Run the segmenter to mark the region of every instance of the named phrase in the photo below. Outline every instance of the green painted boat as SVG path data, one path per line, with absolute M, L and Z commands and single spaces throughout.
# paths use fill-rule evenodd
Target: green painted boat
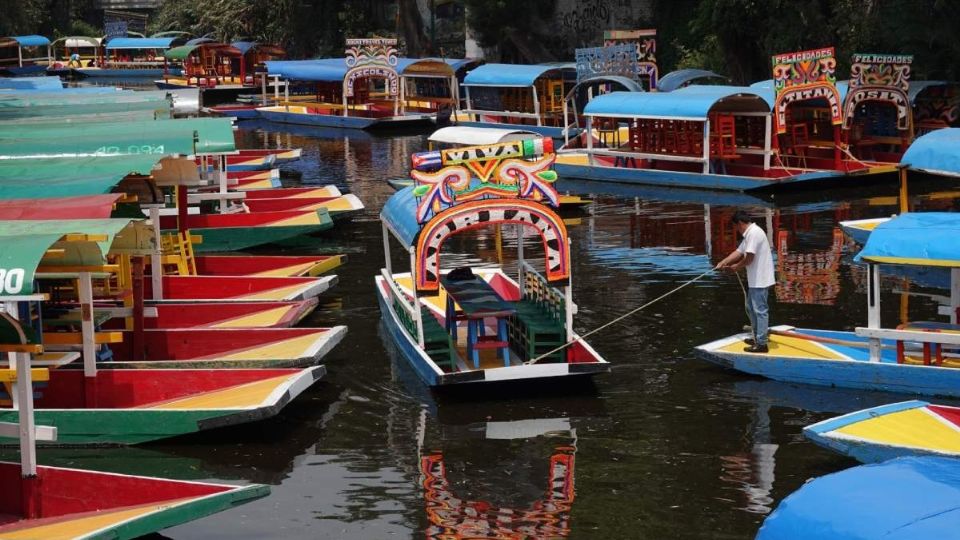
M 150 154 L 158 156 L 234 152 L 235 148 L 232 120 L 219 118 L 192 118 L 186 119 L 66 125 L 46 124 L 17 124 L 16 129 L 0 130 L 0 158 L 74 157 L 130 154 L 137 155 Z
M 328 230 L 335 225 L 325 207 L 312 211 L 261 212 L 233 214 L 204 214 L 187 216 L 188 228 L 192 235 L 201 236 L 202 242 L 193 246 L 194 253 L 207 253 L 237 251 L 258 246 L 282 243 Z M 176 228 L 176 216 L 162 216 L 161 227 L 168 230 Z

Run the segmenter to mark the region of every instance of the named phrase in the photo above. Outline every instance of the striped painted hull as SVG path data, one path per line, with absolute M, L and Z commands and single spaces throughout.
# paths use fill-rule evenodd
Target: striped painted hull
M 324 208 L 306 212 L 269 212 L 226 214 L 207 214 L 191 215 L 187 217 L 187 223 L 191 233 L 202 237 L 202 243 L 194 245 L 194 252 L 202 253 L 236 251 L 258 246 L 271 244 L 306 235 L 320 233 L 333 227 L 333 221 Z M 161 227 L 165 229 L 176 229 L 176 216 L 162 216 Z
M 329 272 L 344 264 L 347 259 L 347 255 L 313 256 L 267 256 L 245 255 L 201 255 L 194 258 L 198 275 L 203 276 L 241 276 L 264 277 L 316 277 Z
M 163 300 L 147 302 L 159 303 L 164 302 L 183 303 L 264 302 L 276 302 L 302 300 L 318 296 L 337 283 L 337 276 L 313 277 L 228 276 L 163 276 Z M 145 298 L 153 298 L 152 279 L 144 278 Z
M 157 311 L 157 317 L 145 317 L 144 321 L 146 329 L 227 328 L 288 328 L 294 326 L 315 309 L 318 302 L 316 298 L 306 300 L 283 302 L 258 302 L 244 303 L 240 302 L 218 303 L 167 303 L 154 305 L 150 308 Z
M 264 199 L 314 199 L 335 198 L 343 195 L 337 186 L 331 185 L 320 187 L 296 187 L 272 189 L 263 189 L 247 192 L 245 200 Z
M 354 194 L 347 194 L 338 197 L 322 198 L 299 198 L 293 197 L 273 199 L 260 198 L 248 199 L 243 202 L 251 212 L 273 212 L 294 211 L 305 212 L 326 209 L 333 218 L 344 214 L 365 209 L 363 204 Z
M 242 149 L 238 150 L 240 156 L 247 158 L 272 156 L 276 164 L 296 161 L 300 159 L 302 155 L 302 149 L 298 148 L 285 148 L 283 149 Z
M 133 333 L 125 333 L 123 342 L 108 345 L 114 355 L 112 360 L 98 363 L 102 368 L 189 368 L 194 369 L 302 367 L 314 365 L 340 342 L 346 333 L 346 326 L 328 328 L 250 328 L 234 327 L 220 328 L 148 330 L 144 331 L 142 353 L 136 354 Z
M 0 537 L 7 539 L 68 538 L 83 540 L 106 538 L 121 540 L 136 538 L 220 512 L 266 496 L 271 492 L 268 486 L 255 484 L 242 486 L 172 480 L 158 478 L 45 466 L 38 467 L 36 481 L 21 480 L 19 463 L 0 462 L 0 483 L 8 487 L 0 497 Z M 38 513 L 38 517 L 27 519 L 22 517 L 28 500 Z
M 804 436 L 820 445 L 865 463 L 873 463 L 904 456 L 923 455 L 936 455 L 956 458 L 960 457 L 960 408 L 935 405 L 922 401 L 908 401 L 865 409 L 817 423 L 804 428 Z
M 861 245 L 865 245 L 872 231 L 880 224 L 890 220 L 890 218 L 873 218 L 860 220 L 842 221 L 839 224 L 843 232 L 853 241 Z
M 780 331 L 792 331 L 811 336 L 861 344 L 855 347 L 825 343 L 798 338 L 775 335 L 770 335 L 770 353 L 758 354 L 743 352 L 748 334 L 740 334 L 696 347 L 696 351 L 707 361 L 745 373 L 787 382 L 827 386 L 934 396 L 960 397 L 960 368 L 910 363 L 897 364 L 893 350 L 884 350 L 879 362 L 868 361 L 867 340 L 849 332 L 802 329 L 781 326 L 773 329 Z M 884 345 L 892 348 L 894 343 L 884 341 Z
M 251 422 L 275 416 L 281 409 L 325 374 L 323 365 L 301 369 L 180 369 L 100 370 L 94 378 L 86 378 L 82 370 L 51 369 L 49 381 L 35 401 L 37 425 L 57 426 L 58 440 L 42 445 L 121 445 L 138 444 L 221 427 Z M 18 412 L 5 409 L 0 412 L 0 421 L 16 422 Z M 15 439 L 0 439 L 3 445 L 17 445 Z

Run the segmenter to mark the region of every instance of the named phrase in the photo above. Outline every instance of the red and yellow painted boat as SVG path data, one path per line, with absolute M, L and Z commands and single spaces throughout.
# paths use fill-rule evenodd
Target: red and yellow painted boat
M 20 463 L 0 462 L 0 484 L 11 487 L 0 492 L 0 538 L 12 540 L 69 538 L 78 539 L 110 538 L 131 539 L 194 520 L 261 498 L 269 494 L 269 487 L 264 485 L 241 486 L 184 481 L 55 467 L 36 466 L 36 477 L 22 479 Z M 12 488 L 19 484 L 23 489 Z
M 338 197 L 344 194 L 335 185 L 327 185 L 320 187 L 305 187 L 266 189 L 247 192 L 245 200 L 260 199 L 274 199 L 297 198 L 301 199 L 330 198 Z
M 113 360 L 97 363 L 100 368 L 261 368 L 298 367 L 314 365 L 346 336 L 346 326 L 327 328 L 193 328 L 144 330 L 141 334 L 139 344 L 135 332 L 101 332 L 101 341 L 117 341 L 106 345 L 112 353 Z M 43 333 L 44 342 L 53 347 L 80 343 L 81 336 L 77 333 Z
M 325 209 L 335 219 L 342 217 L 351 212 L 362 210 L 365 206 L 354 194 L 347 194 L 338 197 L 318 198 L 304 198 L 292 197 L 272 199 L 262 198 L 247 199 L 244 203 L 251 212 L 265 212 L 298 211 L 304 212 Z
M 148 308 L 157 316 L 144 318 L 145 328 L 150 329 L 201 328 L 288 328 L 296 325 L 314 309 L 318 302 L 316 298 L 289 302 L 265 302 L 205 304 L 201 303 L 187 304 L 172 303 L 155 305 Z
M 311 256 L 266 256 L 236 255 L 202 255 L 194 258 L 197 274 L 203 276 L 244 276 L 267 277 L 316 277 L 332 270 L 344 264 L 347 259 L 347 255 Z
M 261 171 L 227 171 L 227 180 L 231 190 L 240 191 L 276 188 L 280 188 L 280 178 L 278 169 L 272 169 Z
M 276 159 L 274 155 L 252 155 L 234 154 L 224 156 L 228 171 L 241 171 L 264 170 L 270 169 L 274 166 Z M 198 166 L 203 167 L 203 160 L 199 157 L 195 159 Z M 208 166 L 209 171 L 213 169 Z
M 211 302 L 218 303 L 228 302 L 287 301 L 307 299 L 318 296 L 337 283 L 337 276 L 314 277 L 230 276 L 163 276 L 162 286 L 163 298 L 154 302 L 197 303 Z M 154 297 L 152 279 L 144 278 L 145 297 L 149 299 Z
M 238 150 L 240 156 L 251 157 L 256 157 L 273 156 L 277 163 L 287 162 L 299 160 L 302 155 L 302 148 L 281 148 L 279 149 L 242 149 Z
M 285 241 L 301 236 L 322 232 L 333 227 L 333 222 L 326 210 L 320 209 L 315 211 L 297 212 L 267 212 L 224 214 L 202 214 L 186 216 L 186 226 L 180 229 L 189 229 L 191 233 L 202 237 L 202 243 L 195 245 L 194 250 L 198 252 L 217 252 L 236 251 L 258 246 Z M 160 221 L 162 229 L 177 229 L 177 216 L 161 216 Z

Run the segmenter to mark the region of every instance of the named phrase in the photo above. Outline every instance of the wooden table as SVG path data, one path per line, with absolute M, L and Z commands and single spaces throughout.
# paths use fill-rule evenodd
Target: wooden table
M 507 319 L 516 313 L 514 306 L 503 300 L 485 280 L 476 276 L 470 279 L 452 280 L 445 276 L 440 281 L 447 293 L 445 325 L 456 343 L 457 337 L 457 320 L 467 320 L 467 355 L 472 361 L 475 368 L 479 368 L 479 350 L 494 348 L 498 350 L 498 355 L 504 362 L 504 366 L 510 366 L 509 345 L 507 333 Z M 485 336 L 485 318 L 495 318 L 497 323 L 497 336 Z

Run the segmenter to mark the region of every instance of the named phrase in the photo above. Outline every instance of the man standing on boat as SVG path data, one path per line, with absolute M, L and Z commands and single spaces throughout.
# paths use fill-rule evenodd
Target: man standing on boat
M 775 284 L 774 269 L 771 250 L 766 234 L 744 211 L 737 211 L 731 220 L 743 239 L 739 246 L 716 266 L 717 270 L 736 272 L 746 267 L 748 286 L 746 297 L 746 309 L 750 320 L 754 338 L 745 340 L 748 345 L 744 350 L 753 353 L 768 353 L 768 328 L 769 322 L 768 289 Z

